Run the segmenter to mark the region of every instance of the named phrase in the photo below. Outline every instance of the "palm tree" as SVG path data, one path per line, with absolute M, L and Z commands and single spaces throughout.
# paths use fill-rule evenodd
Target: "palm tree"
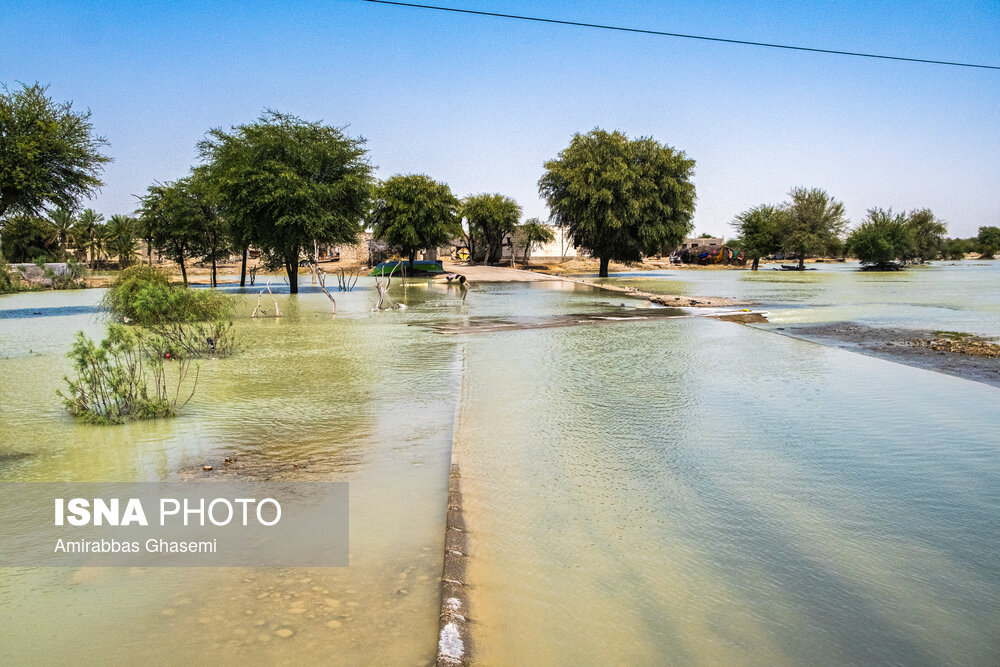
M 93 244 L 95 267 L 99 264 L 103 256 L 105 256 L 113 241 L 111 233 L 107 224 L 96 225 L 93 237 Z
M 49 214 L 50 222 L 54 226 L 47 240 L 50 243 L 57 243 L 61 254 L 65 258 L 67 246 L 71 243 L 76 244 L 76 239 L 74 233 L 74 227 L 76 223 L 76 218 L 71 210 L 62 207 L 58 207 Z
M 525 246 L 523 263 L 527 264 L 532 246 L 536 244 L 549 243 L 555 240 L 555 236 L 550 226 L 542 224 L 538 218 L 530 218 L 520 226 L 521 233 Z
M 97 258 L 96 256 L 97 244 L 96 233 L 104 218 L 103 215 L 97 213 L 92 209 L 88 209 L 83 210 L 78 218 L 76 226 L 76 230 L 83 242 L 84 247 L 87 253 L 87 259 L 93 270 Z
M 111 217 L 108 224 L 108 231 L 111 238 L 110 248 L 118 257 L 118 263 L 119 269 L 128 268 L 137 250 L 137 221 L 127 215 L 117 214 Z

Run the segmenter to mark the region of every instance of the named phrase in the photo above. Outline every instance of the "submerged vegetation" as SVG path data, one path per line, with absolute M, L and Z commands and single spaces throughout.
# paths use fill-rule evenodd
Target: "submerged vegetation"
M 123 271 L 108 289 L 102 301 L 102 307 L 114 322 L 141 327 L 170 344 L 172 353 L 195 357 L 209 355 L 219 356 L 231 354 L 235 345 L 231 319 L 234 309 L 233 297 L 208 289 L 195 289 L 171 285 L 167 274 L 159 269 L 139 264 Z
M 113 321 L 104 340 L 97 344 L 80 332 L 69 354 L 73 362 L 74 378 L 66 377 L 67 393 L 58 392 L 70 414 L 92 423 L 117 424 L 132 419 L 151 419 L 171 416 L 191 398 L 197 385 L 198 367 L 191 368 L 192 360 L 206 356 L 224 356 L 233 353 L 235 342 L 230 317 L 234 307 L 232 298 L 212 290 L 197 290 L 171 285 L 164 271 L 143 265 L 136 265 L 122 272 L 108 290 L 101 305 Z
M 193 396 L 197 383 L 198 369 L 195 365 L 192 378 L 191 358 L 174 353 L 171 343 L 162 337 L 114 323 L 109 327 L 108 336 L 98 344 L 79 332 L 69 354 L 73 364 L 74 378 L 66 377 L 67 392 L 57 391 L 65 406 L 72 415 L 90 423 L 101 424 L 119 424 L 131 419 L 152 419 L 172 416 Z

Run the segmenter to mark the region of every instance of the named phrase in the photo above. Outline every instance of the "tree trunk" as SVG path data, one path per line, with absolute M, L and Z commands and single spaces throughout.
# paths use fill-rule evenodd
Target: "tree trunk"
M 213 254 L 212 260 L 212 264 L 211 281 L 212 287 L 217 287 L 217 267 L 215 255 Z
M 298 266 L 297 262 L 288 262 L 287 259 L 285 263 L 289 286 L 290 294 L 298 294 Z
M 609 271 L 610 257 L 601 256 L 600 259 L 600 264 L 599 277 L 604 278 L 609 277 Z
M 752 271 L 757 271 L 758 269 L 760 258 L 758 257 L 754 257 L 751 268 Z
M 178 260 L 182 273 L 184 285 L 186 288 L 188 285 L 188 281 L 185 264 L 184 260 L 182 255 Z
M 804 270 L 804 262 L 805 254 L 804 252 L 799 254 L 798 270 Z
M 527 266 L 528 261 L 530 252 L 531 243 L 529 241 L 526 245 L 525 250 L 523 262 L 524 268 L 528 267 Z
M 248 246 L 245 246 L 243 250 L 242 257 L 241 273 L 240 284 L 241 287 L 245 287 L 246 276 L 247 266 L 248 250 Z
M 416 254 L 416 250 L 411 248 L 409 255 L 409 266 L 411 273 L 411 275 L 414 270 L 414 266 Z

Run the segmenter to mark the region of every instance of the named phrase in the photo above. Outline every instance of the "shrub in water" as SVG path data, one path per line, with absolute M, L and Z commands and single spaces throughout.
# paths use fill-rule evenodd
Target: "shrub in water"
M 195 366 L 192 378 L 190 358 L 172 354 L 168 359 L 169 343 L 158 336 L 112 323 L 105 339 L 98 344 L 79 332 L 68 356 L 72 359 L 75 378 L 65 377 L 68 392 L 57 391 L 71 414 L 93 424 L 118 424 L 131 419 L 151 419 L 171 416 L 190 399 L 196 387 L 198 372 Z
M 102 307 L 115 322 L 142 326 L 163 339 L 175 353 L 187 356 L 199 356 L 205 354 L 225 355 L 232 352 L 234 345 L 231 321 L 226 321 L 235 308 L 233 298 L 214 290 L 202 290 L 170 285 L 167 274 L 158 269 L 144 265 L 136 265 L 121 272 L 109 288 L 102 301 Z

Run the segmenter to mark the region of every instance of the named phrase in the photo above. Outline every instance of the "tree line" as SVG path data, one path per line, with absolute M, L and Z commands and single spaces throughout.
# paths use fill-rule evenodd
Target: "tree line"
M 806 256 L 856 257 L 866 268 L 879 269 L 899 268 L 908 263 L 918 263 L 940 259 L 963 259 L 966 252 L 979 252 L 983 258 L 991 258 L 1000 248 L 1000 227 L 980 227 L 978 236 L 968 239 L 946 239 L 947 225 L 928 208 L 899 213 L 876 207 L 869 210 L 861 223 L 849 231 L 843 204 L 818 188 L 795 187 L 789 193 L 789 200 L 780 204 L 763 204 L 741 212 L 731 223 L 737 234 L 731 245 L 740 249 L 752 261 L 751 270 L 757 270 L 761 259 L 780 253 L 798 260 L 798 268 L 803 269 Z
M 139 241 L 144 239 L 150 264 L 153 250 L 178 263 L 186 284 L 186 262 L 195 259 L 211 265 L 211 282 L 216 284 L 218 262 L 235 254 L 242 255 L 244 277 L 249 249 L 259 250 L 265 268 L 285 271 L 291 292 L 297 292 L 300 261 L 315 260 L 316 247 L 356 243 L 362 231 L 370 228 L 375 238 L 413 263 L 418 252 L 462 240 L 472 255 L 486 262 L 499 262 L 505 241 L 517 230 L 529 255 L 532 244 L 552 241 L 552 228 L 533 218 L 521 224 L 522 209 L 514 199 L 494 192 L 457 198 L 447 185 L 423 174 L 396 174 L 383 181 L 375 180 L 364 138 L 350 136 L 342 129 L 269 109 L 254 121 L 227 129 L 212 128 L 197 146 L 200 160 L 183 179 L 149 185 L 134 215 L 113 215 L 107 222 L 91 208 L 75 214 L 76 203 L 100 187 L 107 140 L 94 134 L 89 114 L 52 101 L 39 84 L 0 93 L 0 250 L 9 259 L 35 259 L 39 255 L 64 258 L 70 245 L 83 250 L 92 266 L 114 255 L 122 268 L 133 261 Z M 648 137 L 635 138 L 599 129 L 574 135 L 568 146 L 546 164 L 537 188 L 551 211 L 551 223 L 562 228 L 575 247 L 599 259 L 600 276 L 606 276 L 611 261 L 632 263 L 673 250 L 691 231 L 696 195 L 693 179 L 695 162 L 684 153 Z M 739 214 L 734 222 L 742 249 L 756 268 L 760 258 L 781 251 L 798 258 L 800 268 L 807 255 L 878 251 L 872 258 L 931 259 L 948 247 L 943 239 L 944 225 L 925 209 L 900 216 L 878 209 L 844 241 L 847 222 L 842 204 L 819 189 L 794 188 L 785 204 L 759 206 Z M 989 227 L 978 243 L 987 248 L 991 239 Z
M 216 262 L 234 252 L 243 254 L 244 272 L 249 247 L 259 248 L 264 266 L 286 271 L 291 291 L 296 293 L 299 262 L 311 256 L 318 244 L 354 244 L 363 228 L 412 262 L 417 252 L 462 238 L 472 255 L 491 263 L 499 261 L 505 240 L 518 229 L 528 258 L 532 244 L 554 240 L 552 228 L 533 218 L 521 223 L 522 208 L 512 198 L 496 193 L 474 194 L 459 200 L 446 185 L 421 174 L 397 174 L 379 183 L 373 177 L 364 138 L 350 137 L 342 129 L 269 110 L 252 123 L 210 130 L 198 146 L 200 161 L 185 178 L 149 186 L 133 216 L 116 215 L 106 222 L 91 208 L 75 214 L 76 203 L 102 185 L 100 177 L 110 158 L 103 153 L 108 141 L 94 134 L 89 114 L 52 101 L 37 83 L 0 96 L 3 187 L 0 191 L 0 248 L 9 259 L 64 258 L 70 246 L 84 249 L 92 266 L 115 255 L 121 268 L 132 262 L 139 240 L 145 240 L 150 261 L 154 249 L 178 263 L 186 282 L 185 262 L 195 258 L 212 265 L 212 283 L 216 281 Z M 603 276 L 611 260 L 630 262 L 678 243 L 690 229 L 695 197 L 692 176 L 694 161 L 648 137 L 636 139 L 599 130 L 574 136 L 570 146 L 547 164 L 538 188 L 551 207 L 554 223 L 565 227 L 575 246 L 599 258 Z

